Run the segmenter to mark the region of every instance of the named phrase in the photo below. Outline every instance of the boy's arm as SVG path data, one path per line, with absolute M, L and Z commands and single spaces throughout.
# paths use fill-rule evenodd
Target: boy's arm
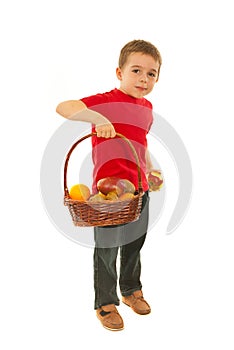
M 105 117 L 101 114 L 92 110 L 87 108 L 87 107 L 82 101 L 78 100 L 71 100 L 60 103 L 56 108 L 56 112 L 65 118 L 72 120 L 88 122 L 93 124 L 96 126 L 95 129 L 98 137 L 111 138 L 115 137 L 116 133 L 114 128 L 110 121 Z
M 153 170 L 154 170 L 153 164 L 152 162 L 148 148 L 146 150 L 146 173 L 148 174 Z
M 150 173 L 154 172 L 158 172 L 157 173 L 161 174 L 161 170 L 157 169 L 154 168 L 150 155 L 149 151 L 150 150 L 146 149 L 146 171 L 147 177 Z

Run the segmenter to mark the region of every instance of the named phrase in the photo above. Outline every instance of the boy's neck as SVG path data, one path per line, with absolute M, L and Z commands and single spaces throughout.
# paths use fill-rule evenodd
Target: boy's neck
M 126 95 L 132 98 L 136 99 L 140 99 L 141 98 L 137 98 L 127 93 L 124 89 L 120 88 L 117 89 L 122 92 Z

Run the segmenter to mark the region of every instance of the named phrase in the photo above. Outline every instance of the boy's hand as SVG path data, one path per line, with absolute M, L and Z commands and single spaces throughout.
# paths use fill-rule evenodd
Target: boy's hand
M 105 120 L 103 120 L 99 123 L 96 124 L 95 130 L 97 134 L 97 137 L 112 138 L 114 138 L 116 135 L 116 133 L 113 125 L 105 118 Z
M 149 186 L 149 191 L 159 191 L 162 187 L 164 182 L 162 174 L 160 170 L 153 169 L 147 174 L 147 178 Z

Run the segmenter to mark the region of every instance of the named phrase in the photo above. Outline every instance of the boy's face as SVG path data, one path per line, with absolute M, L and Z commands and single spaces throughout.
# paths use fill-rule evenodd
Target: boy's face
M 120 90 L 129 95 L 136 98 L 141 98 L 148 94 L 152 91 L 154 86 L 158 79 L 159 67 L 160 69 L 159 63 L 155 61 L 153 57 L 139 52 L 129 54 L 126 64 L 121 68 L 117 67 L 116 72 L 117 77 L 120 81 Z

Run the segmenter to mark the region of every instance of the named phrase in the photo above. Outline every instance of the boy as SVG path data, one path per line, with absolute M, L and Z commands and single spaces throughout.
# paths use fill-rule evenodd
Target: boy
M 99 179 L 111 176 L 127 179 L 138 188 L 138 176 L 136 164 L 127 151 L 123 141 L 115 137 L 117 132 L 126 136 L 133 144 L 139 157 L 144 195 L 142 209 L 140 217 L 136 222 L 108 227 L 95 227 L 94 272 L 95 306 L 97 317 L 105 328 L 112 330 L 120 330 L 124 328 L 124 323 L 116 307 L 120 303 L 116 292 L 117 282 L 116 261 L 118 252 L 120 249 L 120 266 L 119 285 L 122 296 L 122 301 L 137 313 L 143 315 L 151 312 L 150 307 L 143 296 L 140 278 L 141 270 L 140 252 L 145 240 L 148 223 L 148 207 L 149 203 L 147 174 L 154 169 L 147 148 L 147 141 L 146 137 L 153 120 L 152 113 L 152 104 L 143 97 L 152 91 L 155 84 L 158 80 L 160 68 L 162 62 L 160 53 L 155 46 L 145 40 L 133 40 L 125 45 L 120 52 L 119 63 L 116 73 L 117 77 L 120 82 L 120 87 L 109 92 L 99 94 L 76 101 L 72 100 L 63 102 L 58 105 L 56 111 L 65 118 L 92 123 L 92 129 L 97 135 L 92 137 L 92 147 L 94 167 L 93 176 L 93 191 L 97 190 L 96 185 Z

